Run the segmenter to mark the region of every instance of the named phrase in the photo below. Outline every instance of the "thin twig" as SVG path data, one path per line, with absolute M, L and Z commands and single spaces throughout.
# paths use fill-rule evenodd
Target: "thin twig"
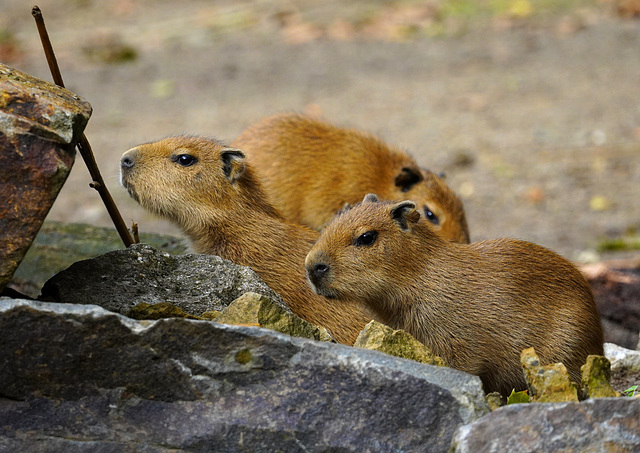
M 37 6 L 32 7 L 32 14 L 36 22 L 37 27 L 47 60 L 54 81 L 58 86 L 64 87 L 64 83 L 53 50 L 44 21 L 40 8 Z
M 134 241 L 111 196 L 106 186 L 98 168 L 95 158 L 90 145 L 84 133 L 78 142 L 77 147 L 88 169 L 93 181 L 89 186 L 93 188 L 99 193 L 115 227 L 121 238 L 125 246 L 129 247 Z M 65 87 L 50 40 L 45 25 L 41 10 L 37 5 L 32 8 L 32 14 L 35 20 L 42 43 L 45 54 L 54 81 L 58 86 Z

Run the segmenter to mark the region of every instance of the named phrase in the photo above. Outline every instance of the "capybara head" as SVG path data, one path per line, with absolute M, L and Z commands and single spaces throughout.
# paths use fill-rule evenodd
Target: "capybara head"
M 395 200 L 409 199 L 415 201 L 424 218 L 432 223 L 443 237 L 453 242 L 466 243 L 470 242 L 469 230 L 462 201 L 446 183 L 442 177 L 426 169 L 414 167 L 403 167 L 393 180 L 397 191 Z
M 409 274 L 409 269 L 414 268 L 420 257 L 414 250 L 419 249 L 421 253 L 428 250 L 423 239 L 416 234 L 416 229 L 429 230 L 435 244 L 444 242 L 429 222 L 422 219 L 420 213 L 413 201 L 391 202 L 379 202 L 375 194 L 368 194 L 362 202 L 344 210 L 323 231 L 320 237 L 306 257 L 305 265 L 308 280 L 315 292 L 326 297 L 340 299 L 348 293 L 349 297 L 373 303 L 384 295 L 388 296 L 389 281 L 402 286 L 404 276 Z
M 179 136 L 137 146 L 125 152 L 121 158 L 120 175 L 122 184 L 133 198 L 149 211 L 177 222 L 180 226 L 192 224 L 211 214 L 211 209 L 216 206 L 224 206 L 227 201 L 226 191 L 238 191 L 238 180 L 243 177 L 246 168 L 243 153 L 237 149 L 229 148 L 216 140 L 199 137 Z

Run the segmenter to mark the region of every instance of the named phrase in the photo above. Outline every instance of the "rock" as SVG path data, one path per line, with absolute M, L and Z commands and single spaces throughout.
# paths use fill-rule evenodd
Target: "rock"
M 502 398 L 500 393 L 498 392 L 491 392 L 486 395 L 486 400 L 489 407 L 491 411 L 495 410 L 500 407 L 502 406 Z
M 211 310 L 204 312 L 199 316 L 205 320 L 213 321 L 217 319 L 221 313 L 220 311 L 214 310 Z
M 122 241 L 114 228 L 104 228 L 83 224 L 79 224 L 45 221 L 29 250 L 16 271 L 9 286 L 23 294 L 35 298 L 39 295 L 44 283 L 54 275 L 70 266 L 77 261 L 94 258 L 110 251 L 123 249 Z M 140 235 L 141 242 L 148 244 L 159 250 L 168 252 L 172 254 L 185 254 L 188 250 L 188 240 L 168 235 L 153 234 L 142 231 Z
M 640 351 L 636 351 L 627 349 L 612 343 L 604 343 L 604 351 L 606 358 L 611 362 L 611 371 L 614 372 L 623 369 L 634 371 L 640 371 Z
M 533 402 L 563 402 L 578 401 L 577 385 L 571 381 L 568 372 L 562 363 L 558 363 L 547 365 L 541 365 L 538 357 L 535 352 L 534 348 L 529 348 L 522 351 L 521 360 L 530 397 Z
M 135 244 L 127 249 L 109 252 L 95 258 L 75 263 L 46 282 L 42 290 L 42 299 L 57 302 L 98 305 L 108 310 L 127 315 L 134 306 L 141 302 L 151 304 L 170 303 L 191 315 L 198 316 L 207 311 L 213 310 L 220 311 L 244 293 L 253 292 L 269 297 L 284 309 L 289 310 L 278 295 L 274 292 L 248 267 L 240 266 L 216 256 L 195 254 L 173 256 L 144 244 Z
M 515 452 L 521 453 L 568 452 L 631 452 L 640 451 L 640 398 L 596 398 L 577 403 L 521 404 L 501 407 L 476 422 L 459 428 L 454 437 L 451 452 L 462 453 L 492 453 Z
M 618 396 L 610 384 L 611 372 L 611 366 L 609 361 L 603 356 L 593 355 L 589 355 L 585 364 L 581 367 L 582 375 L 582 387 L 585 397 L 591 398 L 614 397 Z
M 327 329 L 315 326 L 299 317 L 264 295 L 248 292 L 236 299 L 215 318 L 216 322 L 228 324 L 248 324 L 270 329 L 293 336 L 323 341 L 334 341 Z
M 627 349 L 611 343 L 604 343 L 604 351 L 606 358 L 611 362 L 611 384 L 614 390 L 621 393 L 633 386 L 640 384 L 640 351 L 635 351 Z
M 0 303 L 0 363 L 4 364 L 0 379 L 0 451 L 135 451 L 158 452 L 181 451 L 381 451 L 448 451 L 455 428 L 478 418 L 488 412 L 479 378 L 457 370 L 426 365 L 344 345 L 295 338 L 264 329 L 174 318 L 155 321 L 135 321 L 95 306 L 49 303 L 1 298 Z
M 404 358 L 432 365 L 445 366 L 444 361 L 439 357 L 433 354 L 425 345 L 403 330 L 395 330 L 372 319 L 361 332 L 355 342 L 353 346 L 378 351 L 398 357 Z
M 69 91 L 47 82 L 35 78 L 0 63 L 0 292 L 5 288 L 30 246 L 71 170 L 75 157 L 75 145 L 81 136 L 91 114 L 91 105 Z
M 155 304 L 150 304 L 142 302 L 132 307 L 127 314 L 128 317 L 139 320 L 154 320 L 179 317 L 179 318 L 194 319 L 204 319 L 204 318 L 191 315 L 175 305 L 166 302 Z

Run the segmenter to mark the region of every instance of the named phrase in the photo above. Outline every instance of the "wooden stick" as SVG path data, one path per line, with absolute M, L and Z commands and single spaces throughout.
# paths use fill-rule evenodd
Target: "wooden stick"
M 37 6 L 32 7 L 32 14 L 36 22 L 37 27 L 47 60 L 54 81 L 58 86 L 64 87 L 64 83 L 53 50 L 40 8 Z
M 89 142 L 84 133 L 78 142 L 77 147 L 89 171 L 92 181 L 89 186 L 94 188 L 100 195 L 113 223 L 125 246 L 128 247 L 134 243 L 134 241 L 107 188 L 101 175 Z M 46 58 L 54 81 L 58 86 L 64 87 L 64 83 L 57 62 L 45 25 L 41 10 L 37 5 L 32 8 L 32 14 L 35 20 L 42 43 Z

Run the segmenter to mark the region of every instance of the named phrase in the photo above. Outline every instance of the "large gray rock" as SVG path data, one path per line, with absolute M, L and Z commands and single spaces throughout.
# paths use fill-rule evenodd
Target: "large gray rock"
M 114 228 L 99 227 L 86 224 L 57 222 L 46 220 L 40 229 L 32 245 L 16 271 L 9 286 L 23 294 L 35 298 L 39 295 L 44 283 L 56 274 L 78 261 L 93 258 L 113 250 L 123 249 L 122 240 Z M 139 236 L 141 241 L 157 249 L 174 254 L 186 254 L 190 246 L 187 239 L 174 236 L 149 233 L 142 231 Z
M 0 63 L 0 292 L 6 286 L 31 244 L 71 170 L 75 157 L 75 146 L 91 115 L 91 105 L 69 91 L 33 77 Z
M 65 303 L 94 304 L 121 314 L 128 314 L 132 307 L 141 302 L 152 304 L 169 302 L 189 314 L 198 316 L 206 311 L 223 309 L 247 291 L 264 295 L 286 308 L 281 298 L 264 283 L 254 271 L 247 267 L 240 266 L 216 256 L 196 254 L 174 255 L 159 251 L 146 244 L 136 244 L 126 249 L 109 252 L 95 258 L 77 262 L 48 280 L 42 290 L 42 299 Z
M 516 404 L 503 407 L 469 425 L 461 427 L 457 432 L 452 443 L 452 452 L 463 453 L 501 453 L 505 452 L 536 453 L 565 451 L 570 452 L 640 452 L 640 398 L 597 398 L 578 403 L 560 403 Z
M 143 452 L 192 451 L 278 451 L 297 452 L 344 451 L 447 451 L 456 426 L 473 421 L 487 412 L 479 378 L 452 369 L 421 364 L 372 351 L 323 342 L 294 338 L 263 329 L 180 319 L 138 322 L 94 306 L 47 303 L 0 298 L 0 399 L 0 451 L 52 452 L 57 451 L 139 451 Z

